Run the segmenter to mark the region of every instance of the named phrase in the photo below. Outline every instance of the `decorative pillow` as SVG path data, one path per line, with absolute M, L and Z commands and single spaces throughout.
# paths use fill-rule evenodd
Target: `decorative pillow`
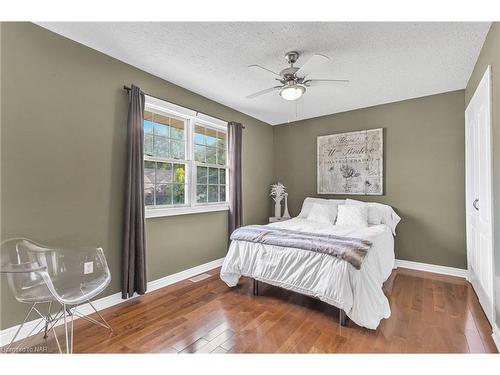
M 330 206 L 325 205 L 316 203 L 313 203 L 310 212 L 308 213 L 307 220 L 313 221 L 319 223 L 334 225 L 337 214 L 337 206 L 332 205 Z
M 346 205 L 364 205 L 367 207 L 368 213 L 368 223 L 372 225 L 377 225 L 382 224 L 383 210 L 379 207 L 377 203 L 357 201 L 355 200 L 347 199 L 346 201 Z
M 327 199 L 307 197 L 304 201 L 302 207 L 300 214 L 297 216 L 300 218 L 306 219 L 308 216 L 313 204 L 317 204 L 324 205 L 328 207 L 332 207 L 332 206 L 336 208 L 338 205 L 342 205 L 346 203 L 344 199 Z
M 346 225 L 364 227 L 368 227 L 368 210 L 366 205 L 338 205 L 338 211 L 336 225 Z
M 384 224 L 390 227 L 393 235 L 396 235 L 395 231 L 396 227 L 401 220 L 401 219 L 394 210 L 391 206 L 375 202 L 368 202 L 369 209 L 378 211 L 381 218 L 381 224 Z M 349 199 L 346 200 L 346 205 L 366 205 L 365 202 Z

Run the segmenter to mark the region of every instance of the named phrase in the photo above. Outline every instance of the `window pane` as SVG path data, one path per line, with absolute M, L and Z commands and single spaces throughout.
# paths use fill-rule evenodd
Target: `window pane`
M 197 133 L 195 135 L 195 144 L 197 144 L 204 145 L 205 143 L 205 136 Z
M 172 185 L 170 184 L 164 184 L 160 185 L 156 185 L 156 205 L 167 205 L 172 203 Z
M 159 124 L 154 123 L 154 135 L 158 136 L 169 137 L 170 135 L 169 126 L 167 126 Z
M 185 182 L 185 165 L 183 164 L 174 164 L 174 182 L 184 184 Z
M 220 187 L 219 194 L 219 201 L 223 202 L 226 201 L 226 187 L 225 185 L 221 185 Z
M 179 120 L 175 119 L 171 119 L 171 122 L 170 135 L 172 139 L 180 140 L 184 140 L 184 121 Z
M 154 130 L 154 134 L 157 135 L 168 137 L 170 136 L 170 119 L 169 117 L 153 113 Z
M 226 133 L 225 133 L 218 131 L 217 134 L 217 139 L 218 137 L 217 143 L 217 147 L 225 149 L 226 147 Z
M 208 188 L 208 202 L 218 202 L 218 187 L 217 185 L 213 186 L 214 185 L 209 185 Z
M 148 134 L 152 135 L 153 133 L 153 123 L 149 120 L 144 120 L 144 134 Z
M 172 140 L 170 141 L 171 149 L 171 156 L 176 159 L 184 159 L 185 151 L 184 142 L 180 141 Z
M 154 184 L 155 182 L 155 162 L 149 161 L 145 161 L 144 164 L 144 184 Z
M 215 185 L 219 183 L 218 179 L 218 175 L 219 171 L 218 168 L 209 168 L 209 184 L 213 184 Z
M 144 187 L 144 198 L 145 204 L 146 206 L 150 206 L 154 205 L 154 185 L 152 184 L 145 184 Z
M 143 151 L 145 155 L 152 156 L 153 154 L 153 136 L 150 134 L 145 134 L 144 137 L 144 151 Z
M 197 183 L 200 184 L 207 184 L 208 172 L 208 168 L 206 167 L 197 166 Z
M 154 140 L 154 155 L 159 157 L 168 158 L 169 156 L 169 141 L 167 138 L 158 136 L 155 135 Z
M 216 147 L 217 143 L 217 131 L 209 128 L 206 128 L 205 132 L 206 136 L 206 141 L 208 146 Z
M 216 150 L 218 149 L 211 147 L 206 147 L 206 162 L 210 164 L 216 164 Z
M 203 203 L 207 202 L 207 185 L 197 185 L 197 203 Z
M 201 162 L 206 162 L 206 147 L 204 146 L 196 145 L 194 146 L 195 160 Z
M 226 153 L 225 149 L 217 148 L 217 164 L 221 165 L 225 165 L 226 163 Z
M 226 170 L 224 169 L 219 169 L 219 183 L 223 185 L 226 183 Z
M 173 164 L 169 163 L 158 162 L 157 164 L 156 177 L 156 184 L 161 184 L 172 183 L 172 165 Z
M 204 145 L 206 144 L 205 135 L 205 128 L 201 126 L 197 125 L 195 127 L 195 143 L 197 144 Z
M 183 184 L 174 184 L 173 187 L 173 204 L 184 204 L 185 202 L 185 185 Z

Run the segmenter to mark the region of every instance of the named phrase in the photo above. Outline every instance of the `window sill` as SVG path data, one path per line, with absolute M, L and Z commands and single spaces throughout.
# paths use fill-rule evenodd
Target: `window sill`
M 225 211 L 229 210 L 229 204 L 215 204 L 213 205 L 200 206 L 188 207 L 164 208 L 150 209 L 146 209 L 145 214 L 146 219 L 160 217 L 175 216 L 189 214 L 193 214 L 210 212 Z

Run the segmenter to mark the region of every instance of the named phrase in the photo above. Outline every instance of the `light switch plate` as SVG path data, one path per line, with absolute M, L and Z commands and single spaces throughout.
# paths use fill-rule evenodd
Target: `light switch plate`
M 85 262 L 84 265 L 84 274 L 89 274 L 93 273 L 93 263 L 92 261 L 90 262 Z

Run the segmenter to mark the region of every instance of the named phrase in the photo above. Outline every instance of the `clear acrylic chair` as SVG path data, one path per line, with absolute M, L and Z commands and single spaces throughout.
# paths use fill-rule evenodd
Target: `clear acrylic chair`
M 24 238 L 13 238 L 1 243 L 1 265 L 0 272 L 6 274 L 10 289 L 17 301 L 32 305 L 12 340 L 7 350 L 9 350 L 19 333 L 31 314 L 35 312 L 42 318 L 29 334 L 27 338 L 32 335 L 42 322 L 45 322 L 45 330 L 44 339 L 49 331 L 53 332 L 59 351 L 62 352 L 54 327 L 62 320 L 64 321 L 66 352 L 73 353 L 73 338 L 74 316 L 80 317 L 110 330 L 111 328 L 92 303 L 91 299 L 101 293 L 109 284 L 111 280 L 110 272 L 102 249 L 89 247 L 85 248 L 57 248 L 41 245 Z M 77 309 L 83 304 L 88 304 L 98 316 L 100 321 L 87 316 Z M 38 309 L 38 305 L 48 303 L 48 313 L 44 314 Z M 60 307 L 59 311 L 52 313 L 52 306 L 56 302 Z

